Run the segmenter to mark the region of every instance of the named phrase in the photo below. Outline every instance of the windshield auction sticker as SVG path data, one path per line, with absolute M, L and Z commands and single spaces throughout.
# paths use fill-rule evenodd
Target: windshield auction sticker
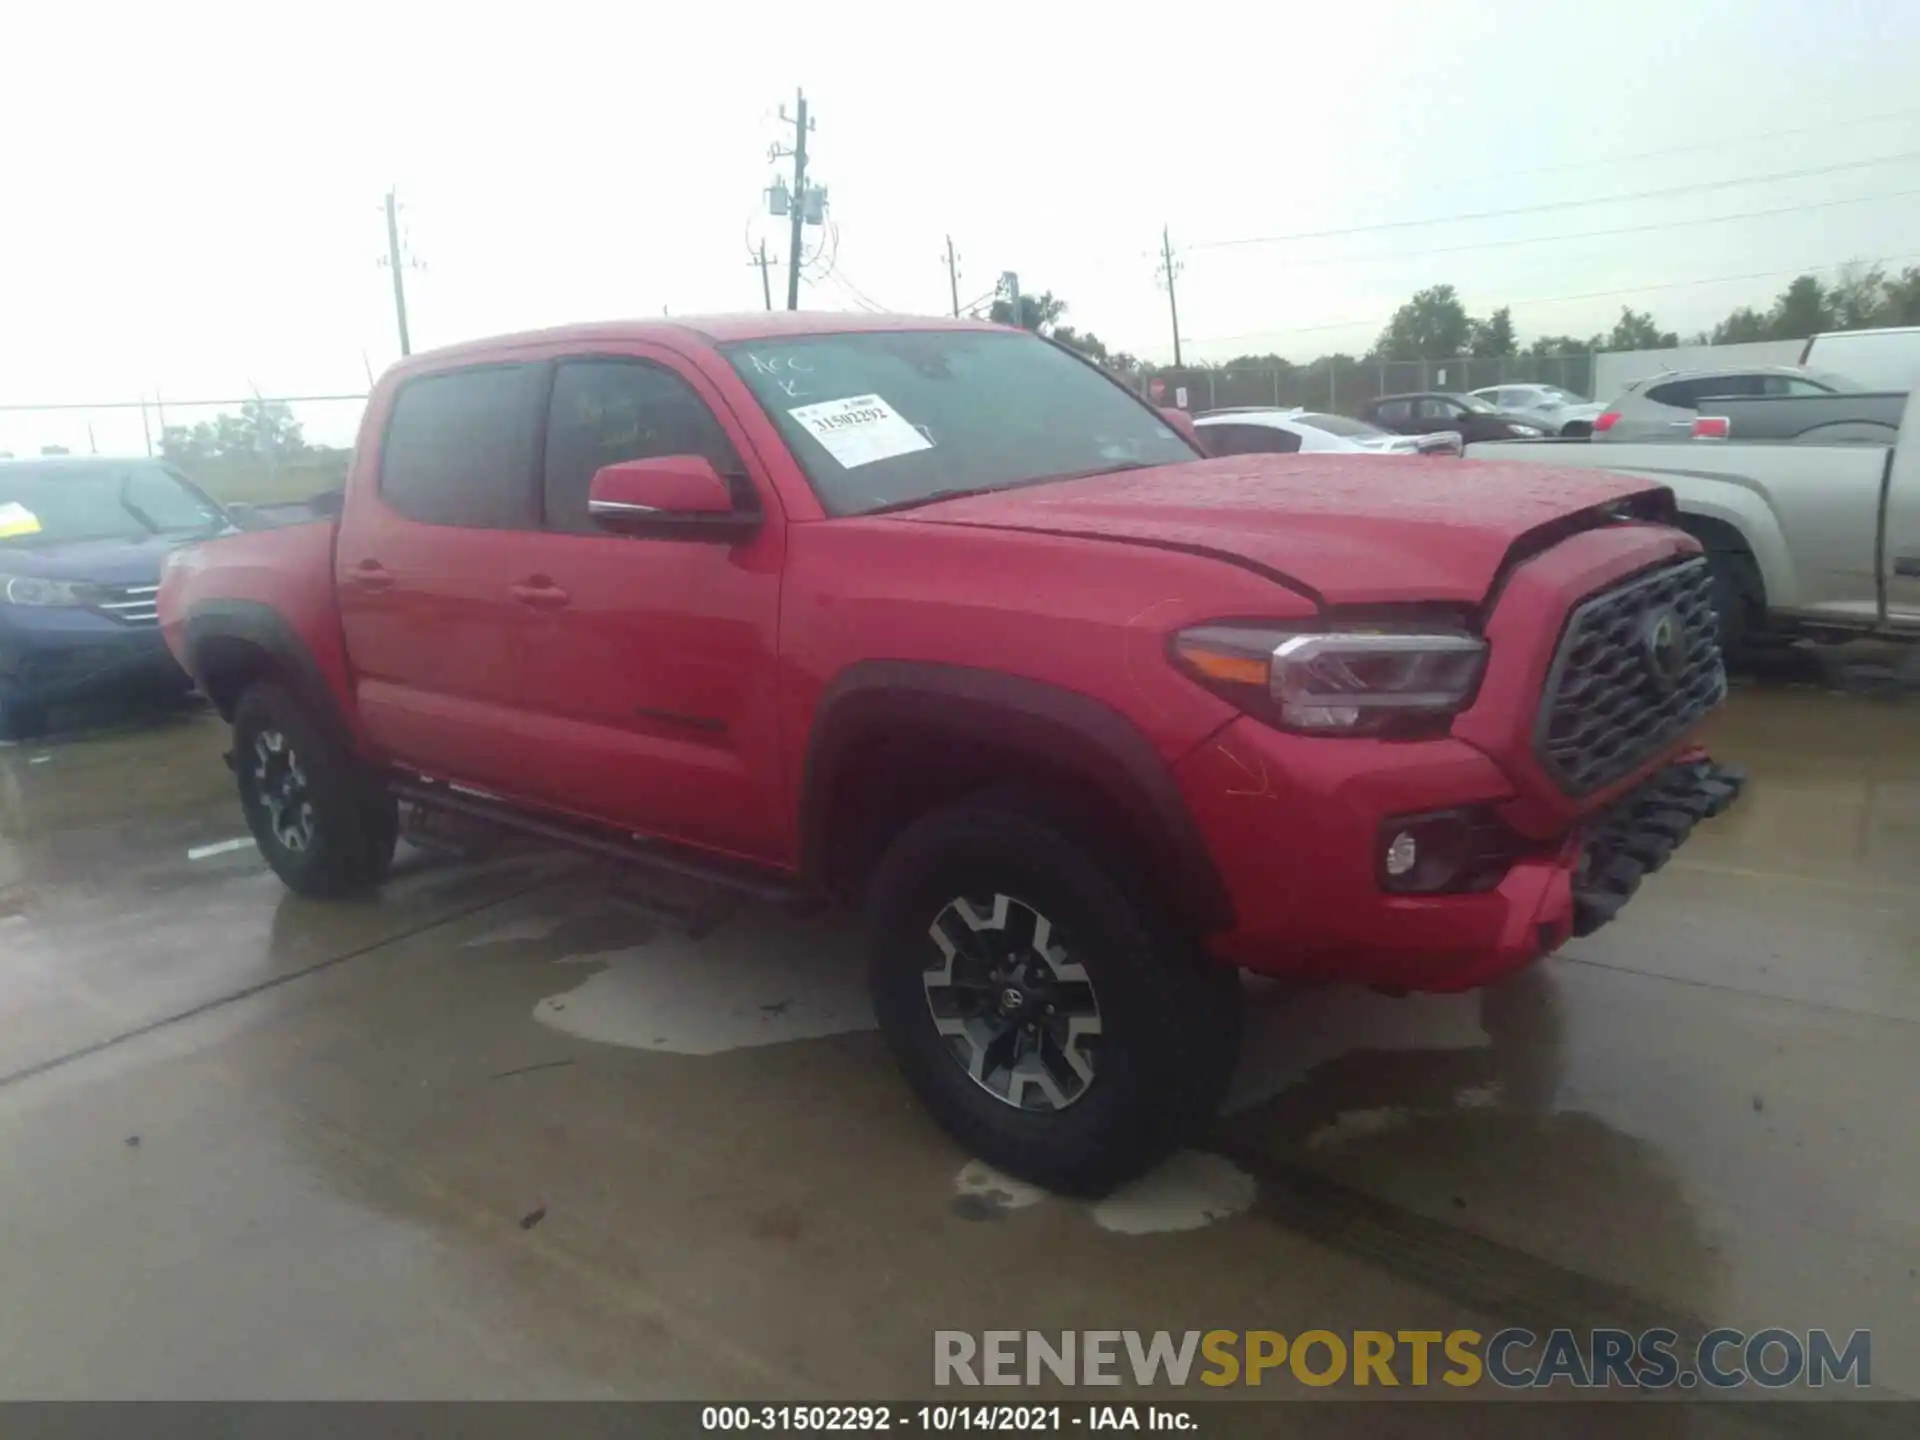
M 0 503 L 0 539 L 36 534 L 43 529 L 37 515 L 18 502 Z
M 877 394 L 868 394 L 793 408 L 787 412 L 801 424 L 843 468 L 850 469 L 908 453 L 934 448 L 932 442 Z

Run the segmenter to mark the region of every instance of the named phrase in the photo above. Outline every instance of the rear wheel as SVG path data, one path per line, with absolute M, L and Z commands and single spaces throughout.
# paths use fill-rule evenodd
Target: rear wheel
M 1138 1174 L 1202 1133 L 1224 1094 L 1238 1049 L 1240 992 L 1236 973 L 1199 956 L 1191 942 L 1177 939 L 1062 828 L 1016 803 L 988 797 L 936 812 L 907 827 L 882 859 L 870 892 L 871 988 L 882 1029 L 912 1087 L 947 1130 L 982 1159 L 1021 1178 L 1069 1193 L 1099 1193 Z
M 313 720 L 294 697 L 278 685 L 267 682 L 254 685 L 241 698 L 233 720 L 235 767 L 243 812 L 264 858 L 289 888 L 307 897 L 330 898 L 373 887 L 383 878 L 393 858 L 398 832 L 397 805 L 346 747 Z

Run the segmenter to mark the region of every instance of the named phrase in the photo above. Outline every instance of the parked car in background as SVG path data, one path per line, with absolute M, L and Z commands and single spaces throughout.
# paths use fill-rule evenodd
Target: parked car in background
M 1694 420 L 1704 400 L 1722 397 L 1807 396 L 1861 391 L 1863 386 L 1833 373 L 1788 366 L 1750 366 L 1746 367 L 1676 371 L 1636 380 L 1594 420 L 1593 440 L 1607 443 L 1691 440 Z
M 1461 436 L 1448 430 L 1420 436 L 1399 435 L 1348 417 L 1308 411 L 1252 407 L 1208 412 L 1194 418 L 1195 430 L 1201 447 L 1211 456 L 1274 453 L 1318 453 L 1461 454 Z
M 1534 460 L 1569 479 L 1579 469 L 1600 469 L 1667 485 L 1676 499 L 1679 525 L 1702 542 L 1712 574 L 1721 641 L 1732 650 L 1766 639 L 1867 635 L 1920 641 L 1920 394 L 1907 393 L 1899 426 L 1883 443 L 1807 443 L 1807 436 L 1832 433 L 1872 397 L 1850 394 L 1733 399 L 1733 432 L 1728 440 L 1628 445 L 1490 444 L 1470 450 L 1468 459 Z M 1742 428 L 1771 430 L 1778 439 L 1741 439 Z
M 44 730 L 51 706 L 108 692 L 184 691 L 191 683 L 166 648 L 158 627 L 156 600 L 164 558 L 177 544 L 230 533 L 236 528 L 226 510 L 165 463 L 145 458 L 53 457 L 0 461 L 0 739 L 28 739 Z
M 1471 396 L 1507 413 L 1525 417 L 1542 426 L 1548 434 L 1574 438 L 1590 435 L 1594 421 L 1605 407 L 1558 386 L 1528 382 L 1486 387 L 1470 392 Z
M 1438 392 L 1426 392 L 1385 396 L 1361 407 L 1360 418 L 1383 428 L 1403 434 L 1415 435 L 1444 430 L 1458 434 L 1464 443 L 1517 438 L 1538 439 L 1549 433 L 1544 426 L 1526 416 L 1504 412 L 1473 396 Z
M 1706 399 L 1694 419 L 1691 438 L 1697 441 L 1782 441 L 1813 445 L 1862 444 L 1889 446 L 1895 443 L 1910 391 L 1780 396 L 1731 396 Z
M 1877 329 L 1824 333 L 1809 338 L 1799 359 L 1802 367 L 1835 371 L 1853 378 L 1865 388 L 1877 391 L 1910 391 L 1920 383 L 1920 327 L 1890 327 Z

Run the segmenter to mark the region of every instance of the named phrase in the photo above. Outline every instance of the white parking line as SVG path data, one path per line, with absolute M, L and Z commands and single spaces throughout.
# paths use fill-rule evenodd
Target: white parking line
M 191 862 L 254 847 L 256 843 L 252 836 L 247 836 L 192 848 L 188 850 L 187 857 Z

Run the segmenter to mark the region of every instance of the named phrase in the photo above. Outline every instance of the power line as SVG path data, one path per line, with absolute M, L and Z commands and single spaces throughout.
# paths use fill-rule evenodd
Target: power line
M 843 270 L 836 268 L 831 274 L 831 278 L 843 287 L 858 301 L 864 304 L 874 313 L 892 313 L 890 308 L 875 300 L 858 287 Z
M 1502 179 L 1659 158 L 1716 149 L 1763 140 L 1824 131 L 1851 126 L 1912 117 L 1920 114 L 1920 106 L 1890 112 L 1785 129 L 1757 132 L 1649 151 L 1607 155 L 1585 160 L 1558 162 L 1548 165 L 1506 170 L 1462 179 L 1456 183 L 1469 184 L 1488 179 Z
M 1515 300 L 1508 302 L 1510 308 L 1572 301 L 1637 295 L 1650 291 L 1669 290 L 1814 273 L 1834 266 L 1817 262 L 1779 270 L 1680 281 L 1651 283 L 1599 291 Z M 1187 338 L 1191 343 L 1213 343 L 1295 334 L 1309 334 L 1352 329 L 1379 324 L 1378 317 L 1370 319 L 1291 327 L 1276 327 L 1260 331 Z M 1920 253 L 1879 258 L 1869 263 L 1877 265 L 1900 264 L 1920 260 Z
M 1215 249 L 1349 236 L 1381 231 L 1502 218 L 1645 199 L 1663 198 L 1851 171 L 1920 158 L 1920 150 L 1755 176 L 1689 182 L 1683 185 L 1477 212 L 1384 222 L 1316 231 L 1198 242 L 1186 246 L 1188 250 Z
M 1290 265 L 1361 263 L 1421 258 L 1426 256 L 1623 235 L 1776 216 L 1864 203 L 1870 203 L 1920 196 L 1919 189 L 1829 200 L 1723 215 L 1657 222 L 1556 235 L 1486 240 L 1445 247 L 1423 247 L 1416 251 L 1401 251 L 1371 255 L 1315 257 L 1289 260 Z

